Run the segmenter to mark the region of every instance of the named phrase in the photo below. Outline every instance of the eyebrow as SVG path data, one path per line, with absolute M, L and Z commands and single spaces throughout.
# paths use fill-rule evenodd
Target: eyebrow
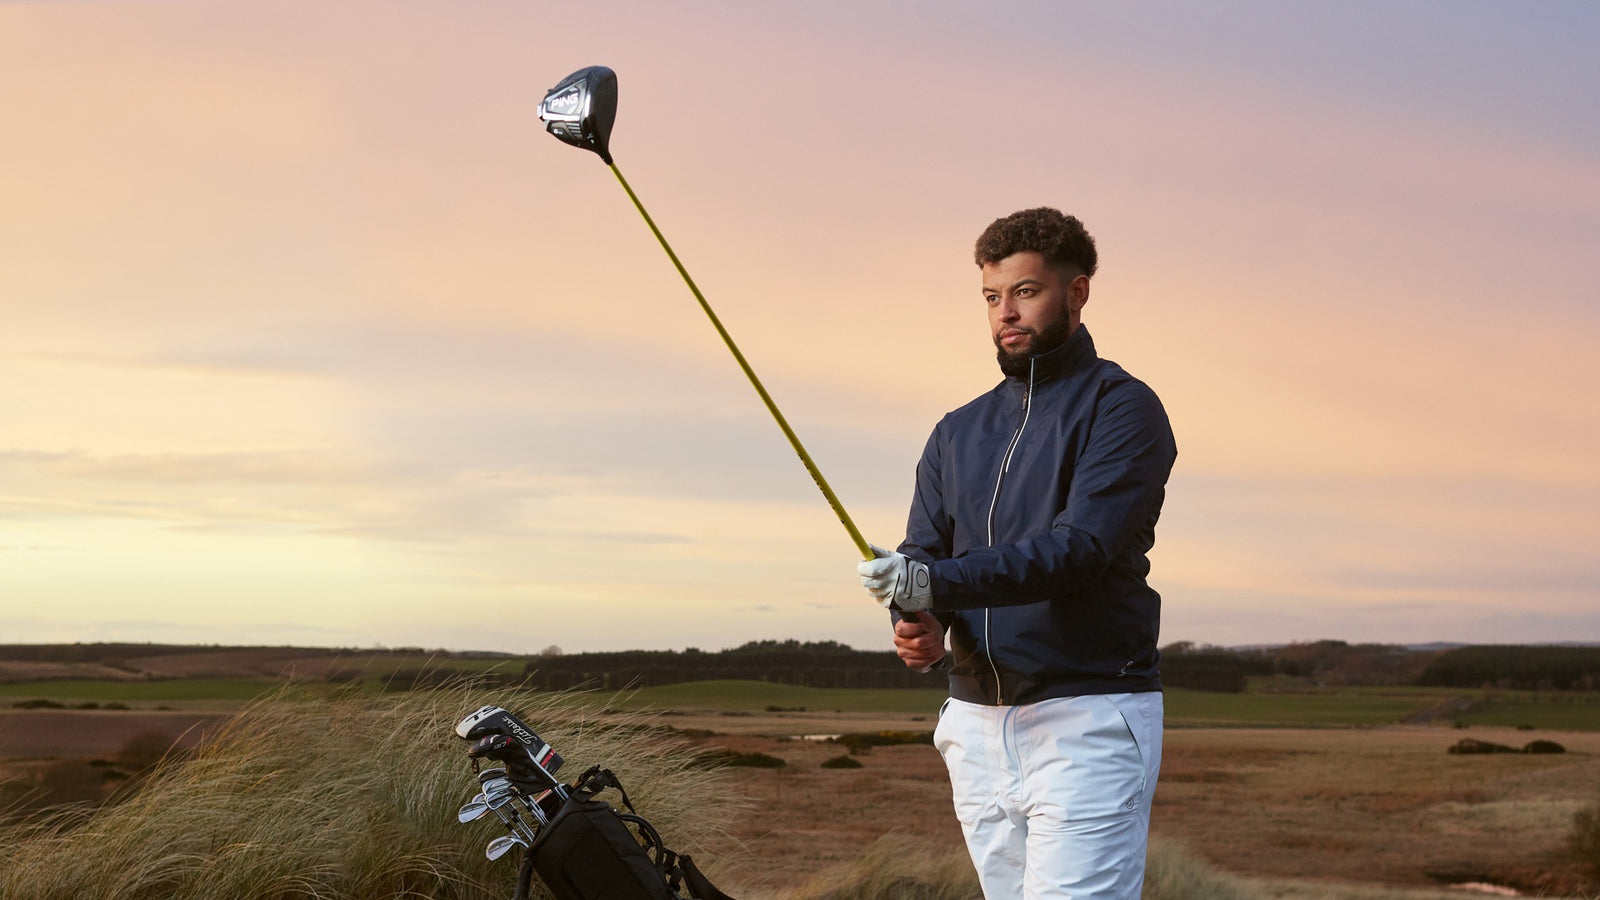
M 1009 285 L 1009 289 L 1014 290 L 1022 286 L 1030 284 L 1042 286 L 1042 282 L 1035 278 L 1027 277 L 1019 280 Z M 986 295 L 993 293 L 1000 293 L 1000 289 L 995 288 L 985 285 L 981 288 L 981 292 Z

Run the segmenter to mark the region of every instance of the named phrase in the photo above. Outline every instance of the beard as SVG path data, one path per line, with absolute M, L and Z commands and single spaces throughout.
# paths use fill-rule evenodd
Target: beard
M 1001 344 L 998 336 L 994 338 L 997 350 L 997 361 L 1004 375 L 1011 377 L 1026 378 L 1030 372 L 1032 358 L 1056 349 L 1064 344 L 1072 332 L 1072 324 L 1069 316 L 1063 316 L 1035 333 L 1027 346 L 1017 353 L 1007 352 Z

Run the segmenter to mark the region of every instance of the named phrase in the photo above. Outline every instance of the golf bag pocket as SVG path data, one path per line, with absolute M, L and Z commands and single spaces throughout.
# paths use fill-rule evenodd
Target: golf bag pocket
M 529 851 L 533 867 L 556 900 L 676 900 L 663 872 L 652 860 L 643 845 L 614 808 L 605 802 L 573 795 L 543 829 Z

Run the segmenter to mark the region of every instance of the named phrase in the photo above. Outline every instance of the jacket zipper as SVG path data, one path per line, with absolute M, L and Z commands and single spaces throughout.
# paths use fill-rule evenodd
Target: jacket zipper
M 992 547 L 994 543 L 994 520 L 1001 488 L 1012 457 L 1027 424 L 1031 409 L 1031 398 L 1034 385 L 1034 372 L 1035 360 L 1030 360 L 1030 369 L 1028 383 L 1023 402 L 1023 419 L 1010 441 L 1003 457 L 987 519 L 987 531 L 988 545 Z M 993 658 L 990 636 L 990 610 L 985 607 L 985 652 L 996 681 L 996 705 L 1003 705 L 1003 699 L 1000 676 Z

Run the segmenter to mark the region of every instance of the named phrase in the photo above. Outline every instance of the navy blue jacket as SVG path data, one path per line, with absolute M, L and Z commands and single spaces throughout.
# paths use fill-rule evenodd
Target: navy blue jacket
M 1160 597 L 1146 582 L 1148 558 L 1176 447 L 1165 411 L 1153 391 L 1112 362 L 1098 358 L 1087 330 L 1080 326 L 1062 347 L 1034 358 L 1028 378 L 1008 377 L 994 389 L 945 416 L 930 436 L 918 467 L 906 538 L 899 551 L 930 565 L 932 609 L 949 630 L 953 664 L 949 672 L 951 696 L 972 703 L 1014 705 L 1074 695 L 1160 690 L 1157 643 Z

